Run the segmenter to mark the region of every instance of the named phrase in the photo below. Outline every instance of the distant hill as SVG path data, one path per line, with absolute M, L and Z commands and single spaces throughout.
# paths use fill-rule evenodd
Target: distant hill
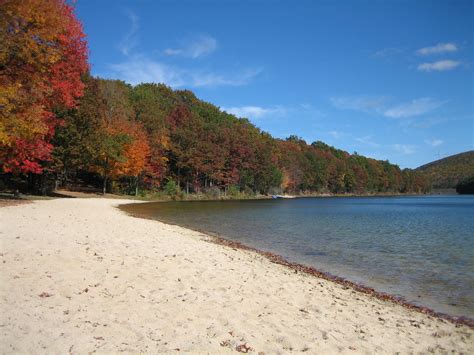
M 433 188 L 455 188 L 460 181 L 468 178 L 474 176 L 474 151 L 470 151 L 461 153 L 444 158 L 424 165 L 419 167 L 415 170 L 423 173 L 431 180 Z

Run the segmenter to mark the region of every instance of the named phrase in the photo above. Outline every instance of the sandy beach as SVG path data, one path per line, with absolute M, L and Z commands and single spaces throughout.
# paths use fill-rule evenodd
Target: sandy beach
M 378 299 L 339 284 L 302 273 L 274 263 L 257 253 L 211 243 L 212 238 L 201 233 L 155 221 L 131 217 L 115 207 L 130 200 L 71 198 L 39 201 L 0 208 L 1 267 L 0 282 L 1 311 L 0 320 L 0 352 L 5 353 L 45 353 L 134 352 L 193 352 L 218 353 L 234 351 L 271 354 L 297 352 L 320 353 L 393 353 L 397 352 L 474 353 L 474 329 L 464 325 L 459 325 Z

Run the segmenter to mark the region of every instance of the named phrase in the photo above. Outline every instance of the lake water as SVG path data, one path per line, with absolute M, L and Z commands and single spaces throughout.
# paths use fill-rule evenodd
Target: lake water
M 126 211 L 165 222 L 220 235 L 225 238 L 241 242 L 249 246 L 281 255 L 292 261 L 313 266 L 320 270 L 402 297 L 415 304 L 427 306 L 443 313 L 474 318 L 474 196 L 408 196 L 400 197 L 307 198 L 275 200 L 216 201 L 150 203 L 125 206 Z

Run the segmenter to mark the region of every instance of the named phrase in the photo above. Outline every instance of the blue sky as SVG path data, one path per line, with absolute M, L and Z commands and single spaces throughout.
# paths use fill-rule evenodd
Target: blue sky
M 444 156 L 474 149 L 474 27 L 474 1 L 338 1 L 216 0 L 212 1 L 94 0 L 77 0 L 76 11 L 88 37 L 92 73 L 101 77 L 121 79 L 132 84 L 143 82 L 163 82 L 174 88 L 193 90 L 197 96 L 241 117 L 247 117 L 259 127 L 282 139 L 294 133 L 310 143 L 318 139 L 342 149 L 412 168 Z

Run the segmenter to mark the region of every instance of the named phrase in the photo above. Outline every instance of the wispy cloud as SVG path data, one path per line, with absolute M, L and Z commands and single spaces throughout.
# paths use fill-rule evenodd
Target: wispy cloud
M 430 72 L 431 71 L 445 71 L 452 70 L 459 66 L 461 64 L 459 61 L 449 60 L 442 60 L 440 61 L 423 63 L 419 65 L 418 65 L 417 69 L 420 71 Z
M 411 122 L 408 122 L 408 126 L 410 127 L 422 129 L 426 129 L 431 127 L 448 123 L 452 124 L 457 121 L 463 120 L 463 118 L 461 117 L 451 117 L 441 116 L 439 117 L 428 117 L 424 119 Z
M 262 71 L 259 69 L 252 69 L 242 70 L 230 76 L 203 70 L 187 69 L 171 65 L 165 64 L 159 61 L 153 60 L 143 55 L 135 55 L 120 63 L 109 65 L 110 72 L 107 76 L 123 80 L 133 85 L 148 82 L 153 82 L 164 83 L 174 88 L 186 86 L 193 87 L 241 86 L 247 84 Z
M 280 119 L 282 118 L 291 119 L 295 117 L 304 117 L 311 118 L 311 120 L 317 120 L 318 118 L 325 117 L 326 113 L 307 103 L 301 103 L 303 104 L 287 105 L 278 105 L 266 106 L 256 105 L 228 106 L 221 107 L 221 109 L 238 117 L 242 117 L 256 120 L 261 118 L 270 119 Z
M 415 116 L 419 116 L 425 114 L 434 110 L 443 105 L 447 101 L 437 101 L 430 98 L 420 98 L 407 103 L 403 103 L 385 110 L 384 115 L 391 118 L 405 118 Z
M 286 114 L 286 109 L 280 106 L 272 107 L 267 108 L 258 106 L 243 106 L 239 107 L 222 107 L 221 109 L 226 112 L 233 114 L 238 117 L 246 118 L 257 119 L 265 117 L 272 115 L 276 115 L 280 116 Z
M 433 46 L 426 47 L 418 49 L 416 52 L 416 54 L 424 56 L 428 55 L 439 54 L 454 52 L 455 52 L 459 49 L 458 48 L 456 44 L 451 42 L 452 43 L 439 43 Z
M 179 48 L 168 48 L 164 50 L 164 54 L 168 56 L 174 56 L 178 55 L 195 59 L 196 58 L 204 56 L 213 52 L 217 49 L 217 40 L 214 38 L 208 35 L 201 34 L 187 39 L 182 41 Z
M 433 146 L 431 147 L 436 147 L 444 143 L 444 141 L 439 139 L 426 139 L 424 142 L 428 145 Z
M 387 148 L 393 151 L 407 155 L 415 153 L 416 149 L 417 148 L 413 145 L 396 143 L 398 144 L 380 144 L 374 141 L 372 135 L 367 136 L 354 139 L 358 142 L 370 147 L 375 148 L 379 151 Z
M 191 79 L 191 85 L 195 87 L 214 86 L 240 86 L 249 84 L 251 80 L 260 74 L 263 69 L 249 69 L 243 70 L 231 76 L 227 76 L 222 74 L 217 74 L 212 72 L 200 71 L 189 72 L 188 74 Z
M 229 86 L 237 86 L 246 85 L 263 70 L 259 68 L 251 68 L 236 70 L 230 75 L 197 68 L 186 68 L 176 65 L 167 64 L 161 61 L 150 58 L 147 54 L 141 53 L 135 50 L 138 42 L 139 18 L 131 12 L 126 13 L 130 20 L 130 29 L 120 42 L 118 48 L 125 57 L 123 61 L 108 65 L 109 71 L 100 74 L 106 77 L 123 80 L 130 84 L 134 85 L 146 82 L 157 82 L 166 84 L 172 87 L 206 87 Z M 178 49 L 168 49 L 164 52 L 168 55 L 181 55 L 193 58 L 197 58 L 213 52 L 217 47 L 217 41 L 209 35 L 200 35 L 183 42 L 183 47 Z
M 312 110 L 313 108 L 313 106 L 311 104 L 307 103 L 302 103 L 304 104 L 300 104 L 300 107 L 305 110 Z
M 287 111 L 290 112 L 295 115 L 300 114 L 309 115 L 313 118 L 316 118 L 327 117 L 327 113 L 324 111 L 308 103 L 302 103 L 290 107 L 286 107 Z
M 347 135 L 345 132 L 337 131 L 334 130 L 332 131 L 327 132 L 327 134 L 335 139 L 339 139 Z
M 107 76 L 123 80 L 133 85 L 148 82 L 164 83 L 172 87 L 179 87 L 185 85 L 184 72 L 177 68 L 155 61 L 151 60 L 144 56 L 134 56 L 120 63 L 110 65 L 111 74 Z
M 407 155 L 415 153 L 415 146 L 411 145 L 403 144 L 393 144 L 388 147 L 390 147 L 394 150 L 403 154 L 405 154 Z
M 347 109 L 359 111 L 369 112 L 374 111 L 378 111 L 384 107 L 388 99 L 389 98 L 383 97 L 372 97 L 363 96 L 359 97 L 334 97 L 330 98 L 330 101 L 333 106 L 340 109 Z
M 373 141 L 373 137 L 372 135 L 368 135 L 368 136 L 361 137 L 354 139 L 358 142 L 371 147 L 378 147 L 382 146 L 380 144 Z
M 139 20 L 137 16 L 133 12 L 127 11 L 127 15 L 131 23 L 130 29 L 127 33 L 123 38 L 119 45 L 119 50 L 126 56 L 128 56 L 133 48 L 136 47 L 138 41 L 137 34 L 139 26 Z
M 163 51 L 164 54 L 169 56 L 178 55 L 182 53 L 182 50 L 180 49 L 174 49 L 168 48 Z
M 443 105 L 447 101 L 438 101 L 431 98 L 419 98 L 406 103 L 394 104 L 389 103 L 389 98 L 383 96 L 375 97 L 364 97 L 334 97 L 329 100 L 333 106 L 339 109 L 347 109 L 381 115 L 390 118 L 404 118 L 422 115 L 434 110 Z

